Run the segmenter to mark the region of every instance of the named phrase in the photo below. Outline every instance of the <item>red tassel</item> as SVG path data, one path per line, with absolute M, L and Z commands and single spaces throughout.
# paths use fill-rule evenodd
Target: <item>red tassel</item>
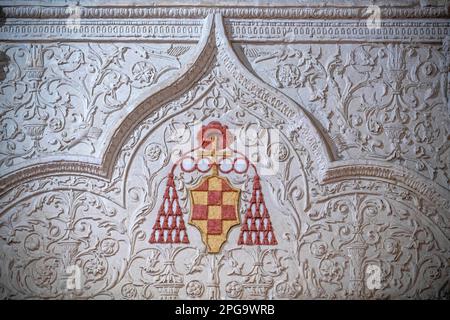
M 162 229 L 159 233 L 158 239 L 158 243 L 164 243 L 164 232 Z
M 180 231 L 184 231 L 183 243 L 189 243 L 189 241 L 185 229 L 186 229 L 182 215 L 182 211 L 178 202 L 178 196 L 175 188 L 174 177 L 172 173 L 169 173 L 163 201 L 159 209 L 157 217 L 153 227 L 153 231 L 150 242 L 155 243 L 180 243 Z M 173 232 L 175 229 L 175 235 L 173 238 Z M 154 233 L 158 230 L 158 234 Z M 163 233 L 167 231 L 167 234 Z M 179 221 L 176 220 L 178 217 Z M 170 224 L 169 219 L 171 219 Z
M 253 245 L 252 238 L 252 236 L 250 232 L 247 232 L 247 236 L 246 243 L 244 244 L 249 245 Z
M 158 216 L 157 218 L 154 225 L 152 229 L 155 230 L 160 230 L 161 228 L 160 222 L 160 218 Z
M 181 216 L 179 219 L 179 225 L 178 229 L 180 230 L 184 230 L 186 229 L 184 221 Z
M 189 242 L 187 235 L 187 234 L 184 230 L 184 234 L 183 238 L 182 243 L 188 244 Z
M 180 233 L 179 229 L 176 229 L 175 234 L 174 244 L 175 243 L 180 243 Z
M 168 216 L 164 217 L 163 223 L 162 227 L 164 231 L 165 230 L 169 229 L 168 222 L 168 217 L 166 217 Z
M 172 243 L 173 242 L 172 239 L 172 230 L 168 230 L 167 233 L 167 238 L 166 242 L 168 243 Z
M 168 216 L 172 216 L 173 214 L 173 203 L 174 202 L 170 201 L 168 206 L 167 215 Z
M 255 190 L 259 190 L 261 189 L 260 180 L 259 176 L 257 174 L 254 178 L 253 189 Z
M 259 231 L 266 231 L 266 229 L 264 225 L 264 219 L 260 219 L 259 222 L 260 220 L 259 227 Z
M 253 217 L 252 213 L 251 208 L 252 205 L 251 204 L 249 208 L 246 212 L 246 213 L 245 217 L 247 218 L 251 218 Z
M 276 245 L 277 241 L 273 232 L 269 214 L 266 206 L 261 188 L 260 179 L 258 175 L 255 175 L 253 183 L 253 189 L 249 207 L 246 212 L 245 216 L 245 220 L 241 227 L 241 233 L 238 240 L 238 244 L 252 245 Z M 250 229 L 248 225 L 249 218 L 251 220 Z M 256 225 L 256 220 L 259 220 L 259 226 Z M 255 239 L 251 239 L 254 233 Z M 271 237 L 269 241 L 269 232 Z M 252 210 L 254 207 L 254 214 Z
M 256 218 L 261 218 L 259 207 L 259 204 L 256 208 L 254 216 Z
M 271 232 L 271 238 L 270 245 L 275 245 L 277 244 L 277 240 L 275 238 L 275 234 L 274 236 L 273 232 Z
M 174 188 L 175 188 L 174 179 L 174 175 L 171 173 L 169 173 L 168 178 L 167 186 Z
M 251 223 L 250 231 L 258 231 L 255 223 L 255 219 L 253 219 L 252 218 Z
M 241 232 L 247 232 L 248 230 L 248 220 L 247 218 L 241 228 Z
M 151 235 L 151 237 L 149 241 L 151 243 L 155 243 L 156 242 L 155 235 L 155 231 L 153 231 Z
M 172 216 L 172 220 L 170 225 L 170 229 L 172 230 L 176 229 L 176 219 L 178 219 L 174 216 Z
M 242 230 L 239 236 L 238 243 L 238 245 L 243 245 L 244 243 L 243 234 Z
M 261 244 L 260 241 L 260 234 L 261 233 L 257 232 L 255 234 L 255 240 L 254 244 L 256 245 L 260 245 Z
M 268 232 L 266 232 L 268 231 L 264 232 L 263 237 L 263 245 L 268 245 L 270 244 L 268 238 Z
M 171 188 L 167 187 L 164 194 L 163 198 L 168 200 L 169 198 L 170 200 L 170 189 Z

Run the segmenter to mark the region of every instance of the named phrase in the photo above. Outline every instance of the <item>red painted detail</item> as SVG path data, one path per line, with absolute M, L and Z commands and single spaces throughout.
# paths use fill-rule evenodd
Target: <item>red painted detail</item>
M 207 224 L 207 234 L 210 235 L 218 235 L 222 234 L 222 220 L 220 219 L 208 219 Z
M 236 220 L 236 206 L 232 205 L 222 205 L 221 210 L 222 216 L 222 220 Z
M 260 177 L 256 175 L 253 182 L 253 190 L 249 206 L 246 211 L 238 240 L 238 245 L 276 245 L 277 241 L 273 230 L 270 218 L 264 199 L 260 182 Z
M 198 138 L 203 148 L 204 148 L 208 147 L 211 143 L 211 139 L 208 139 L 207 135 L 209 131 L 220 131 L 221 136 L 221 143 L 222 141 L 221 148 L 223 149 L 227 148 L 228 144 L 230 140 L 228 128 L 226 125 L 222 125 L 219 121 L 213 121 L 208 124 L 203 126 L 199 134 Z
M 196 191 L 208 191 L 209 189 L 209 185 L 208 181 L 204 181 L 197 189 L 196 187 Z
M 225 180 L 222 180 L 222 191 L 234 191 L 228 184 Z
M 208 206 L 206 205 L 202 205 L 194 204 L 193 207 L 192 219 L 195 220 L 207 220 L 208 218 Z
M 208 191 L 208 205 L 221 205 L 222 197 L 222 191 Z
M 165 191 L 164 194 L 163 199 L 156 218 L 149 241 L 151 243 L 189 243 L 185 225 L 175 186 L 173 173 L 169 173 Z

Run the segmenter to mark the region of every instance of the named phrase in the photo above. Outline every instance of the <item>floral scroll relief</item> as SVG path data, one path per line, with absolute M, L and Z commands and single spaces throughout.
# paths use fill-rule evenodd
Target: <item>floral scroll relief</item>
M 2 247 L 1 280 L 3 297 L 46 298 L 99 298 L 118 297 L 126 299 L 224 298 L 234 299 L 245 298 L 257 299 L 272 298 L 394 298 L 399 296 L 412 298 L 445 297 L 448 293 L 448 253 L 446 240 L 413 209 L 409 200 L 400 198 L 396 193 L 381 195 L 360 190 L 346 195 L 337 195 L 314 204 L 302 217 L 301 231 L 297 234 L 294 228 L 284 227 L 285 233 L 278 248 L 246 248 L 234 245 L 232 237 L 221 255 L 208 255 L 201 247 L 200 239 L 192 246 L 148 246 L 148 231 L 151 226 L 152 213 L 143 200 L 125 209 L 93 194 L 81 191 L 47 192 L 28 201 L 24 201 L 2 215 L 0 227 L 0 243 Z M 82 270 L 82 291 L 66 290 L 65 270 L 73 264 Z M 381 268 L 381 288 L 374 290 L 365 285 L 368 278 L 366 271 L 371 264 Z M 275 215 L 275 223 L 279 229 L 285 216 Z M 186 187 L 179 183 L 180 195 Z M 160 189 L 150 197 L 157 197 Z
M 266 100 L 257 98 L 262 86 L 243 85 L 222 68 L 222 59 L 212 59 L 195 85 L 175 99 L 152 111 L 134 130 L 121 148 L 110 181 L 77 174 L 39 178 L 23 183 L 6 194 L 0 215 L 0 295 L 10 298 L 38 298 L 201 299 L 279 298 L 285 299 L 320 298 L 448 298 L 448 238 L 427 213 L 421 195 L 388 181 L 353 177 L 321 186 L 315 168 L 318 160 L 307 149 L 300 129 L 287 126 L 287 122 Z M 191 123 L 221 119 L 234 128 L 243 130 L 248 126 L 264 129 L 277 128 L 282 134 L 281 143 L 266 151 L 277 153 L 282 165 L 277 175 L 265 177 L 265 187 L 269 194 L 267 205 L 275 212 L 273 224 L 280 234 L 278 247 L 247 248 L 237 245 L 237 233 L 232 231 L 222 253 L 215 256 L 207 254 L 197 232 L 191 228 L 191 245 L 149 245 L 148 238 L 164 186 L 174 147 L 187 138 L 192 138 Z M 199 181 L 200 176 L 186 175 L 174 180 L 186 216 L 188 205 L 187 188 Z M 66 290 L 66 265 L 81 268 L 83 289 Z M 381 289 L 370 289 L 366 284 L 368 267 L 375 265 L 381 269 Z M 140 64 L 134 69 L 135 81 L 152 81 L 153 69 L 147 64 Z M 290 66 L 280 71 L 282 85 L 291 86 L 300 75 Z M 247 177 L 231 176 L 233 184 L 247 191 L 249 183 Z M 103 98 L 111 104 L 120 97 L 111 93 Z M 99 108 L 96 113 L 113 118 L 119 111 L 110 114 Z M 249 192 L 243 192 L 243 208 L 249 201 Z M 320 87 L 316 84 L 317 97 L 318 102 L 321 98 Z M 131 68 L 126 76 L 134 74 Z M 285 77 L 294 72 L 294 78 Z M 265 91 L 259 97 L 270 95 Z M 310 55 L 318 55 L 312 49 Z
M 446 187 L 449 182 L 449 153 L 448 142 L 450 117 L 446 111 L 446 97 L 444 85 L 446 81 L 444 54 L 440 46 L 427 45 L 389 44 L 347 44 L 311 46 L 305 45 L 269 46 L 244 45 L 242 49 L 255 71 L 271 84 L 289 95 L 312 112 L 330 134 L 342 159 L 355 159 L 362 158 L 380 160 L 403 165 L 416 171 Z
M 345 197 L 338 197 L 319 203 L 308 215 L 306 232 L 302 235 L 297 248 L 300 252 L 308 246 L 312 256 L 308 263 L 318 264 L 320 274 L 319 287 L 325 295 L 331 294 L 329 290 L 333 285 L 332 298 L 336 293 L 336 287 L 347 297 L 390 298 L 400 292 L 404 297 L 425 297 L 432 292 L 435 297 L 443 297 L 448 294 L 448 284 L 445 279 L 450 269 L 444 258 L 448 253 L 446 240 L 436 237 L 433 227 L 423 223 L 416 212 L 393 193 L 387 197 L 378 196 L 364 192 Z M 375 289 L 367 285 L 368 278 L 367 269 L 374 265 L 381 269 L 380 287 Z M 344 282 L 351 285 L 339 289 L 339 284 Z
M 77 44 L 62 43 L 58 44 L 3 45 L 2 50 L 9 59 L 6 68 L 5 77 L 0 84 L 1 132 L 0 167 L 6 168 L 57 152 L 90 156 L 99 154 L 98 144 L 112 133 L 105 131 L 105 123 L 114 120 L 125 106 L 133 102 L 133 97 L 142 91 L 158 83 L 180 68 L 191 45 L 158 45 L 154 46 L 130 44 Z

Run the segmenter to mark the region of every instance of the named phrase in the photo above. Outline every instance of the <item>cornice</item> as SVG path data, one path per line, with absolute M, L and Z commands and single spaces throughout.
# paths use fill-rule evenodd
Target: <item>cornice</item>
M 90 6 L 81 4 L 79 13 L 82 19 L 122 19 L 171 18 L 201 19 L 210 14 L 219 14 L 226 18 L 253 19 L 364 19 L 369 15 L 366 13 L 368 5 L 341 6 L 337 5 L 320 6 L 312 4 L 308 5 L 297 5 L 253 6 L 244 4 L 242 5 L 158 5 L 151 6 L 143 4 L 135 4 L 129 7 L 114 5 L 107 6 L 103 5 Z M 62 6 L 24 5 L 16 5 L 8 4 L 3 6 L 3 14 L 5 18 L 28 19 L 67 19 L 70 15 L 67 4 Z M 428 19 L 449 18 L 448 6 L 407 6 L 380 6 L 381 16 L 385 19 Z
M 370 4 L 349 5 L 346 1 L 332 1 L 322 5 L 295 1 L 288 1 L 284 4 L 258 3 L 258 6 L 249 5 L 250 1 L 239 2 L 234 5 L 228 2 L 217 4 L 177 4 L 170 2 L 163 2 L 156 5 L 149 5 L 145 2 L 133 1 L 132 5 L 126 5 L 127 2 L 106 5 L 95 1 L 91 2 L 83 1 L 75 7 L 76 2 L 53 2 L 49 4 L 41 1 L 24 1 L 15 3 L 8 1 L 2 6 L 0 29 L 0 39 L 6 41 L 61 41 L 65 40 L 86 41 L 196 41 L 200 39 L 202 20 L 211 13 L 224 17 L 225 27 L 231 41 L 264 41 L 285 42 L 308 41 L 367 41 L 409 41 L 428 42 L 441 41 L 450 34 L 449 10 L 448 5 L 432 6 L 421 6 L 412 1 L 401 6 L 401 2 L 392 4 L 388 3 L 380 4 L 381 26 L 376 29 L 367 27 L 367 20 L 370 15 L 367 11 Z
M 385 180 L 391 183 L 398 184 L 424 197 L 429 201 L 438 204 L 438 201 L 443 201 L 443 207 L 450 209 L 450 203 L 448 199 L 450 198 L 450 191 L 436 184 L 426 180 L 409 169 L 391 164 L 382 163 L 378 161 L 366 161 L 346 160 L 332 162 L 322 177 L 322 183 L 328 184 L 351 179 L 358 179 L 362 177 L 369 179 Z

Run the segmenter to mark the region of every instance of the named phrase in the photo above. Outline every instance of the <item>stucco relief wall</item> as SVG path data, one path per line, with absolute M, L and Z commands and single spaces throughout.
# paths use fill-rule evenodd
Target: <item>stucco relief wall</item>
M 260 3 L 255 7 L 248 1 L 208 5 L 198 2 L 182 6 L 167 1 L 151 7 L 137 0 L 133 6 L 118 2 L 106 7 L 96 1 L 72 3 L 4 2 L 0 30 L 0 298 L 93 299 L 365 299 L 450 298 L 450 164 L 449 105 L 450 27 L 447 1 L 380 1 L 381 24 L 378 29 L 367 26 L 369 4 L 330 0 L 325 7 L 305 2 Z M 239 225 L 231 228 L 219 253 L 210 253 L 201 230 L 189 222 L 194 208 L 190 193 L 210 172 L 191 172 L 173 167 L 184 146 L 197 141 L 200 128 L 215 121 L 227 126 L 233 140 L 245 148 L 260 144 L 253 171 L 221 173 L 240 194 L 238 210 Z M 276 243 L 240 241 L 241 231 L 253 202 L 257 171 Z M 151 236 L 165 200 L 175 194 L 189 241 L 152 241 Z

